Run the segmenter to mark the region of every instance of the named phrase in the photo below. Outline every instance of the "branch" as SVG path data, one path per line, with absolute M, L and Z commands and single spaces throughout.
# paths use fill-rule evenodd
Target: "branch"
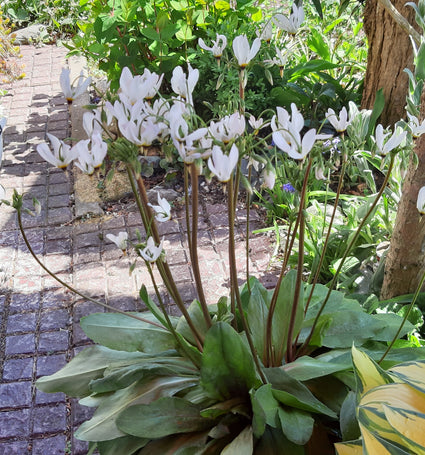
M 421 45 L 421 34 L 414 29 L 413 27 L 406 19 L 394 6 L 389 0 L 377 0 L 391 16 L 399 26 L 411 36 L 417 45 Z

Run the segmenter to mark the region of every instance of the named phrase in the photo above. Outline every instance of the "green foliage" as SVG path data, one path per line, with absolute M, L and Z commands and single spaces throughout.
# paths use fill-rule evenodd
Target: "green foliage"
M 231 322 L 218 321 L 228 310 L 221 304 L 209 307 L 214 322 L 210 329 L 204 325 L 201 330 L 205 339 L 199 367 L 193 364 L 176 342 L 164 345 L 162 332 L 172 334 L 169 330 L 152 327 L 149 346 L 145 341 L 151 313 L 130 313 L 143 319 L 139 321 L 124 315 L 101 313 L 88 316 L 81 325 L 89 337 L 115 348 L 96 346 L 85 349 L 60 371 L 37 381 L 37 387 L 46 392 L 64 391 L 68 395 L 82 397 L 81 404 L 96 407 L 93 417 L 81 425 L 76 434 L 79 439 L 96 443 L 101 455 L 112 454 L 115 449 L 122 455 L 130 455 L 141 449 L 140 453 L 166 453 L 172 446 L 175 454 L 188 449 L 192 453 L 208 448 L 211 453 L 219 453 L 226 447 L 229 452 L 236 447 L 255 453 L 262 453 L 262 447 L 272 451 L 277 437 L 291 453 L 297 453 L 310 440 L 315 422 L 321 420 L 338 432 L 337 418 L 340 412 L 344 413 L 344 434 L 353 434 L 349 418 L 352 402 L 346 400 L 344 407 L 337 396 L 350 392 L 343 375 L 350 375 L 350 347 L 353 341 L 360 346 L 373 339 L 375 344 L 371 352 L 374 357 L 381 356 L 386 344 L 377 340 L 387 340 L 395 330 L 391 320 L 399 318 L 393 314 L 375 316 L 367 314 L 357 302 L 347 299 L 339 291 L 333 291 L 321 318 L 326 319 L 327 324 L 320 324 L 309 345 L 310 357 L 302 356 L 293 362 L 274 367 L 260 368 L 268 383 L 263 382 L 257 374 L 252 352 L 248 349 L 245 331 L 231 326 Z M 251 278 L 249 284 L 242 287 L 241 292 L 250 333 L 258 348 L 264 345 L 265 330 L 271 295 L 256 279 Z M 306 315 L 300 314 L 301 326 L 294 333 L 299 343 L 303 343 L 306 333 L 326 294 L 325 286 L 317 285 Z M 295 276 L 289 273 L 282 282 L 282 299 L 291 301 Z M 330 380 L 334 381 L 334 398 L 323 399 L 314 392 Z M 287 331 L 279 328 L 272 343 L 277 347 L 286 345 Z M 312 287 L 304 285 L 299 304 L 302 311 Z M 188 333 L 183 316 L 176 327 L 180 335 Z M 288 325 L 286 316 L 275 325 Z M 194 316 L 198 304 L 190 310 Z M 312 357 L 316 350 L 320 355 Z
M 15 25 L 20 28 L 33 23 L 37 23 L 47 25 L 51 31 L 49 39 L 51 40 L 53 36 L 60 37 L 72 35 L 77 31 L 76 24 L 77 20 L 84 20 L 80 6 L 81 2 L 77 0 L 9 0 L 5 9 L 5 13 Z
M 9 83 L 14 80 L 23 78 L 26 75 L 22 72 L 23 68 L 22 65 L 19 65 L 18 60 L 20 57 L 20 48 L 15 43 L 14 35 L 11 30 L 10 20 L 5 16 L 3 11 L 0 9 L 0 74 L 2 83 Z

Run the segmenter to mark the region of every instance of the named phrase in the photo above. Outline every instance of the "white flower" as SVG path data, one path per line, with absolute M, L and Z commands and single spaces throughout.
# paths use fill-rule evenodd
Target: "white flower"
M 151 99 L 155 96 L 159 89 L 164 75 L 158 75 L 145 68 L 143 75 L 139 75 L 133 76 L 128 67 L 124 67 L 122 71 L 120 79 L 120 88 L 121 90 L 119 94 L 120 100 L 127 105 L 133 105 L 140 100 L 147 99 Z
M 235 37 L 232 44 L 234 54 L 237 60 L 240 67 L 245 68 L 254 57 L 255 57 L 259 50 L 261 45 L 261 40 L 258 38 L 255 39 L 251 47 L 250 46 L 246 35 L 240 35 Z
M 212 150 L 212 154 L 208 161 L 208 166 L 212 173 L 216 176 L 218 180 L 222 182 L 226 182 L 230 180 L 232 174 L 237 164 L 239 157 L 239 152 L 235 144 L 233 144 L 230 151 L 229 155 L 224 154 L 219 146 L 213 146 Z
M 412 115 L 408 113 L 407 112 L 408 120 L 409 118 L 408 125 L 411 131 L 413 137 L 417 138 L 421 136 L 425 131 L 425 121 L 424 119 L 420 125 L 418 118 L 416 116 Z
M 280 75 L 282 78 L 283 74 L 283 70 L 287 62 L 288 56 L 288 52 L 285 52 L 281 51 L 277 46 L 276 49 L 276 55 L 273 59 L 269 60 L 265 60 L 264 63 L 271 65 L 275 65 L 279 67 L 280 71 Z
M 183 161 L 188 164 L 199 158 L 204 158 L 211 153 L 208 149 L 203 151 L 199 150 L 204 148 L 205 144 L 201 144 L 201 142 L 205 137 L 208 131 L 208 128 L 200 128 L 189 134 L 189 127 L 184 118 L 180 116 L 171 118 L 170 129 L 170 135 L 173 141 L 173 143 Z
M 61 140 L 49 133 L 46 133 L 51 143 L 53 148 L 53 153 L 46 143 L 39 144 L 37 147 L 37 151 L 43 159 L 57 167 L 63 169 L 67 167 L 69 163 L 77 157 L 77 153 L 70 146 L 66 144 Z
M 269 122 L 264 122 L 262 118 L 257 119 L 251 114 L 248 121 L 249 125 L 252 127 L 255 132 L 257 132 L 261 129 L 264 128 L 269 125 Z
M 337 132 L 344 132 L 347 128 L 350 123 L 351 123 L 351 118 L 349 121 L 348 116 L 347 110 L 344 106 L 340 112 L 339 117 L 338 117 L 333 109 L 329 108 L 327 112 L 326 117 L 331 124 Z
M 417 208 L 421 215 L 424 215 L 425 213 L 425 186 L 419 190 L 417 201 Z
M 304 20 L 304 11 L 302 5 L 298 7 L 293 3 L 291 14 L 289 18 L 288 18 L 281 14 L 276 14 L 273 18 L 275 25 L 285 31 L 291 34 L 296 34 L 300 26 Z
M 73 148 L 76 152 L 78 156 L 78 162 L 75 163 L 83 172 L 89 175 L 93 174 L 94 170 L 102 165 L 102 163 L 107 153 L 108 148 L 107 143 L 103 141 L 100 133 L 94 133 L 90 139 L 79 141 Z
M 159 138 L 165 125 L 160 123 L 154 123 L 154 121 L 151 117 L 145 118 L 142 117 L 135 121 L 130 121 L 123 123 L 119 125 L 121 132 L 125 138 L 136 145 L 141 146 L 150 146 L 152 142 Z
M 96 109 L 91 111 L 84 113 L 83 118 L 83 127 L 88 137 L 90 137 L 95 133 L 101 133 L 103 132 L 101 116 L 101 109 Z M 106 123 L 108 124 L 111 122 L 109 121 Z
M 63 67 L 60 77 L 60 82 L 61 88 L 68 102 L 68 103 L 72 103 L 74 99 L 75 99 L 86 91 L 91 82 L 91 77 L 84 79 L 83 72 L 81 72 L 78 78 L 76 87 L 73 86 L 70 81 L 70 70 Z
M 264 27 L 260 32 L 258 30 L 256 33 L 258 37 L 262 40 L 267 42 L 268 43 L 270 42 L 272 37 L 273 31 L 272 26 L 272 22 L 269 20 Z
M 157 193 L 158 201 L 158 205 L 153 205 L 149 203 L 148 205 L 154 210 L 156 214 L 155 217 L 157 221 L 161 222 L 165 222 L 171 219 L 171 207 L 167 200 L 165 198 L 161 198 L 159 193 Z
M 142 250 L 140 250 L 140 253 L 143 259 L 148 262 L 155 262 L 160 256 L 162 252 L 163 248 L 163 240 L 161 240 L 161 243 L 157 246 L 155 246 L 155 243 L 153 237 L 149 237 L 147 241 L 146 247 Z
M 198 43 L 199 46 L 203 49 L 212 52 L 212 53 L 215 58 L 220 58 L 222 55 L 224 50 L 227 45 L 227 40 L 226 36 L 218 34 L 217 33 L 217 37 L 215 41 L 212 41 L 213 45 L 212 47 L 208 47 L 205 43 L 202 38 L 199 38 Z
M 264 169 L 263 174 L 263 178 L 265 186 L 270 189 L 273 189 L 275 185 L 276 178 L 276 174 L 274 170 L 271 166 L 268 166 Z
M 236 112 L 228 116 L 223 117 L 220 121 L 216 122 L 211 121 L 210 123 L 209 130 L 212 136 L 217 140 L 226 144 L 230 142 L 231 140 L 244 134 L 246 125 L 245 117 L 238 112 Z
M 187 78 L 181 66 L 176 67 L 173 71 L 173 74 L 171 80 L 171 84 L 173 91 L 191 105 L 193 105 L 193 101 L 192 94 L 195 87 L 198 81 L 199 77 L 199 69 L 193 69 L 189 63 L 188 65 L 188 73 Z
M 400 128 L 396 128 L 392 135 L 390 132 L 385 133 L 382 124 L 378 124 L 375 131 L 375 137 L 373 138 L 375 142 L 377 151 L 381 156 L 385 156 L 392 150 L 398 147 L 403 141 L 406 137 L 407 133 L 406 131 L 402 131 Z M 387 140 L 387 136 L 392 136 Z
M 121 232 L 117 235 L 111 234 L 106 234 L 106 238 L 110 240 L 112 242 L 119 248 L 124 251 L 127 249 L 128 239 L 128 233 L 126 232 Z
M 316 166 L 314 172 L 315 170 L 315 178 L 318 180 L 327 180 L 326 175 L 325 177 L 323 167 L 319 166 Z

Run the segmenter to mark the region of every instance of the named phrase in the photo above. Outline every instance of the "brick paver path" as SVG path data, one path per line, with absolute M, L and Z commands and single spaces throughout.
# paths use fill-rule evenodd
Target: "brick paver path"
M 30 208 L 33 195 L 41 201 L 42 211 L 39 217 L 26 216 L 24 221 L 32 247 L 46 265 L 62 279 L 87 294 L 104 299 L 111 305 L 124 310 L 135 310 L 141 307 L 136 292 L 142 283 L 148 283 L 147 273 L 142 267 L 129 278 L 128 267 L 131 259 L 122 257 L 122 253 L 105 238 L 106 233 L 127 230 L 133 236 L 141 220 L 135 211 L 74 221 L 72 171 L 66 173 L 53 168 L 41 159 L 34 146 L 43 141 L 47 131 L 61 138 L 68 138 L 70 129 L 68 108 L 59 86 L 60 70 L 66 63 L 66 49 L 52 46 L 41 47 L 21 46 L 26 77 L 12 85 L 8 95 L 1 100 L 7 121 L 4 137 L 5 146 L 0 178 L 9 199 L 14 188 L 29 195 L 24 199 Z M 34 385 L 37 378 L 55 372 L 90 342 L 78 326 L 81 316 L 103 309 L 90 303 L 74 297 L 41 269 L 29 253 L 17 229 L 16 216 L 10 208 L 3 205 L 0 209 L 0 455 L 39 455 L 86 454 L 86 444 L 73 438 L 74 429 L 89 416 L 89 411 L 61 394 L 46 394 L 37 390 Z M 221 205 L 203 205 L 201 209 L 200 240 L 201 273 L 206 279 L 206 293 L 210 302 L 227 293 L 225 286 L 227 279 L 226 265 L 227 237 L 225 207 Z M 184 299 L 189 302 L 196 296 L 187 255 L 182 214 L 177 213 L 173 220 L 161 226 L 168 260 Z M 251 245 L 253 253 L 252 270 L 258 274 L 267 268 L 270 243 L 266 237 L 256 237 Z M 243 235 L 238 231 L 237 260 L 241 266 L 245 263 Z M 170 313 L 177 310 L 169 302 Z

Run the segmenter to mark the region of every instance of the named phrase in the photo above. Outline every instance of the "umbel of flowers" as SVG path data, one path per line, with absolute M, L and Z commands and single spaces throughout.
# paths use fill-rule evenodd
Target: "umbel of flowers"
M 321 178 L 338 168 L 340 176 L 331 219 L 335 216 L 345 171 L 356 150 L 365 145 L 370 112 L 359 112 L 353 104 L 337 113 L 329 109 L 326 120 L 340 136 L 340 144 L 325 161 L 323 151 L 330 152 L 324 141 L 330 138 L 314 128 L 306 128 L 303 116 L 294 103 L 289 110 L 279 106 L 267 119 L 255 118 L 243 109 L 243 99 L 247 73 L 261 46 L 260 37 L 251 42 L 242 34 L 233 40 L 234 65 L 239 69 L 240 109 L 204 124 L 195 112 L 193 94 L 200 72 L 189 64 L 174 69 L 170 83 L 174 93 L 168 99 L 158 94 L 164 76 L 146 70 L 140 75 L 133 75 L 127 67 L 122 71 L 119 90 L 97 109 L 84 115 L 84 128 L 89 138 L 71 146 L 49 134 L 50 147 L 44 143 L 37 147 L 39 154 L 54 166 L 65 168 L 73 161 L 82 171 L 93 175 L 106 156 L 125 165 L 147 236 L 134 242 L 124 232 L 106 237 L 124 251 L 133 248 L 150 272 L 157 298 L 155 304 L 143 285 L 139 295 L 150 311 L 139 313 L 106 313 L 90 315 L 80 323 L 88 336 L 100 344 L 86 349 L 60 371 L 37 382 L 39 389 L 50 392 L 60 391 L 82 398 L 82 403 L 98 407 L 93 418 L 80 427 L 76 435 L 97 448 L 101 454 L 188 453 L 234 454 L 273 453 L 316 453 L 317 444 L 333 445 L 329 434 L 340 433 L 338 419 L 355 421 L 355 408 L 348 405 L 354 381 L 347 356 L 353 343 L 362 346 L 373 340 L 369 355 L 381 362 L 398 358 L 399 350 L 392 348 L 394 341 L 414 328 L 396 315 L 376 315 L 365 312 L 359 303 L 335 290 L 339 273 L 357 238 L 383 193 L 400 149 L 407 148 L 412 132 L 419 135 L 425 126 L 413 117 L 405 129 L 397 128 L 391 133 L 378 124 L 372 137 L 373 151 L 390 163 L 384 182 L 347 247 L 329 287 L 317 283 L 317 275 L 307 284 L 303 281 L 306 190 L 314 174 Z M 239 287 L 234 244 L 235 209 L 241 182 L 246 187 L 249 207 L 250 175 L 242 172 L 242 159 L 262 170 L 263 184 L 272 187 L 277 184 L 273 163 L 274 154 L 284 154 L 293 170 L 291 183 L 299 196 L 299 206 L 288 234 L 287 248 L 276 288 L 269 291 L 249 274 L 248 259 L 246 266 L 246 283 Z M 183 163 L 188 243 L 198 297 L 189 307 L 185 305 L 168 264 L 157 224 L 171 219 L 171 205 L 159 195 L 155 204 L 148 201 L 139 159 L 151 144 L 173 145 L 176 158 Z M 222 186 L 227 198 L 229 234 L 229 295 L 208 306 L 198 263 L 198 179 L 200 174 Z M 167 315 L 152 268 L 157 268 L 170 296 L 183 315 L 179 318 Z M 219 34 L 210 48 L 202 41 L 199 46 L 221 59 L 228 40 Z M 276 18 L 277 23 L 289 27 L 292 33 L 302 21 L 302 9 L 294 9 L 292 19 Z M 289 252 L 298 244 L 298 269 L 288 270 Z M 12 202 L 22 227 L 22 197 L 15 192 Z M 330 382 L 336 393 L 331 398 L 322 393 Z M 86 299 L 110 307 L 62 283 Z M 332 226 L 331 221 L 323 249 L 324 253 Z M 31 246 L 22 228 L 24 239 L 31 251 Z M 74 96 L 75 92 L 71 86 L 65 90 Z M 78 87 L 86 87 L 80 79 Z

